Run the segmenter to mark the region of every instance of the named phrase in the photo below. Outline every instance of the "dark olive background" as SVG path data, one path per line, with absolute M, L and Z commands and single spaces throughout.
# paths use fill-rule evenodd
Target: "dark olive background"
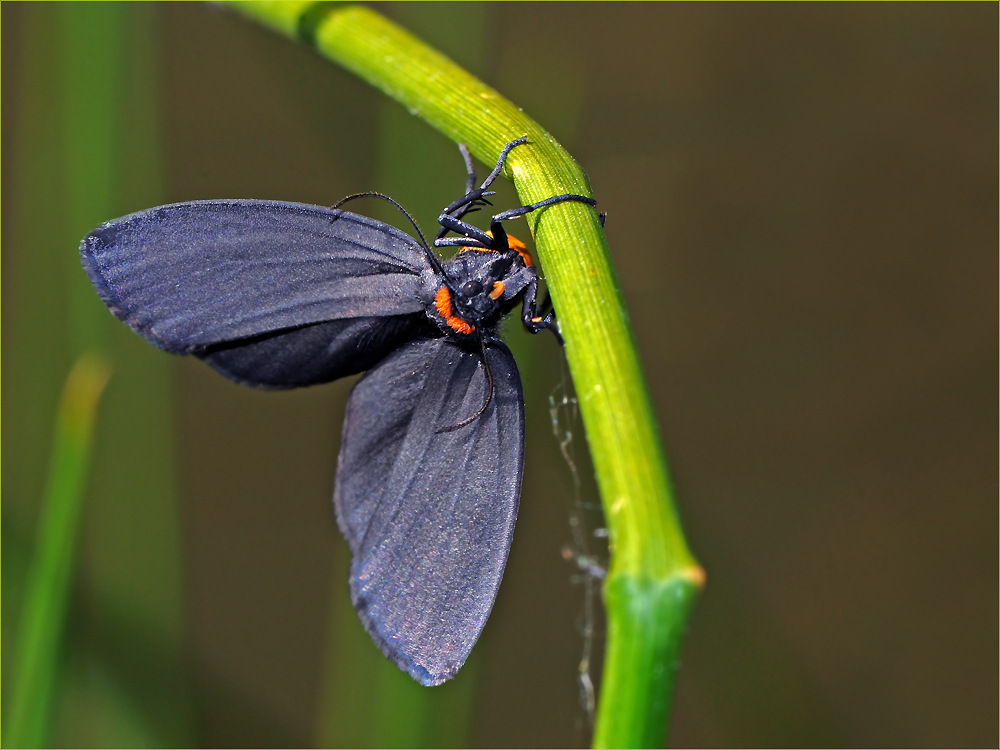
M 997 738 L 997 6 L 993 4 L 517 4 L 380 5 L 381 9 L 477 73 L 553 132 L 586 169 L 607 220 L 607 232 L 671 465 L 683 521 L 709 579 L 684 645 L 670 743 L 679 746 L 992 746 Z M 564 746 L 589 742 L 575 686 L 581 589 L 559 551 L 569 537 L 570 477 L 548 425 L 547 398 L 561 382 L 560 354 L 550 338 L 524 338 L 510 327 L 526 385 L 529 449 L 518 529 L 498 605 L 469 664 L 453 683 L 420 690 L 381 659 L 361 631 L 346 596 L 347 555 L 329 504 L 347 381 L 293 393 L 260 393 L 229 384 L 198 362 L 170 358 L 117 326 L 108 335 L 116 369 L 102 414 L 71 618 L 56 741 L 65 745 L 192 744 L 215 746 L 389 745 Z M 330 204 L 349 192 L 380 188 L 412 209 L 426 229 L 463 183 L 455 147 L 341 69 L 220 7 L 183 3 L 133 10 L 153 40 L 129 53 L 157 61 L 159 87 L 128 127 L 155 129 L 163 147 L 159 188 L 124 184 L 117 214 L 171 201 L 226 197 L 270 198 Z M 72 266 L 81 229 L 61 229 L 59 150 L 25 146 L 48 138 L 44 104 L 58 86 L 58 45 L 39 30 L 54 11 L 10 2 L 3 6 L 3 269 L 4 695 L 7 703 L 12 641 L 58 390 L 72 358 L 61 301 L 68 283 L 48 269 Z M 150 400 L 138 391 L 155 380 L 165 398 Z M 516 200 L 506 187 L 497 205 Z

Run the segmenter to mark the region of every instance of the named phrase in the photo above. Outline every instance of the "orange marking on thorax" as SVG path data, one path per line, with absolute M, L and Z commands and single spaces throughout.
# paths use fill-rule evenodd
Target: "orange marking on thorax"
M 473 332 L 475 328 L 459 317 L 452 314 L 452 309 L 450 296 L 450 292 L 446 286 L 441 286 L 437 292 L 435 298 L 435 307 L 450 328 L 460 334 L 469 334 Z
M 505 289 L 505 284 L 501 281 L 495 281 L 493 289 L 488 296 L 492 299 L 495 300 L 499 299 L 503 294 Z
M 532 258 L 526 249 L 526 245 L 515 237 L 508 235 L 508 240 L 509 248 L 516 251 L 520 255 L 526 266 L 532 266 Z
M 508 234 L 508 245 L 509 249 L 516 251 L 521 257 L 526 266 L 530 267 L 533 261 L 531 255 L 527 252 L 525 244 L 516 238 Z M 487 231 L 486 234 L 492 238 L 493 236 L 491 231 Z
M 462 319 L 456 316 L 452 316 L 446 321 L 450 328 L 460 334 L 467 335 L 475 331 L 474 327 Z
M 441 316 L 446 319 L 451 317 L 451 308 L 450 293 L 446 286 L 441 286 L 436 294 L 435 301 L 435 307 Z

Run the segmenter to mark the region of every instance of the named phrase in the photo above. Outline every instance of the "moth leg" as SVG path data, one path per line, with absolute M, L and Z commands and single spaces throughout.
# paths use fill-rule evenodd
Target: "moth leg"
M 465 215 L 479 210 L 479 205 L 493 205 L 483 197 L 487 194 L 484 189 L 476 191 L 476 175 L 472 158 L 465 144 L 461 142 L 459 149 L 464 161 L 467 172 L 467 178 L 464 196 L 453 202 L 442 211 L 439 221 L 442 225 L 435 239 L 440 240 L 450 231 L 458 231 L 442 222 L 441 217 L 449 216 L 460 222 Z M 437 247 L 442 245 L 436 242 Z
M 572 194 L 564 194 L 545 199 L 536 203 L 507 210 L 493 216 L 491 220 L 491 232 L 495 241 L 502 236 L 502 240 L 495 243 L 494 249 L 506 249 L 508 245 L 505 231 L 502 226 L 502 222 L 525 215 L 543 207 L 566 201 L 582 202 L 592 207 L 596 205 L 596 200 L 584 196 Z
M 468 247 L 483 249 L 490 249 L 488 245 L 473 238 L 469 237 L 450 237 L 446 238 L 440 238 L 435 240 L 435 247 L 451 246 Z
M 543 200 L 536 203 L 507 210 L 494 216 L 491 221 L 491 228 L 493 223 L 517 218 L 543 207 L 566 201 L 581 202 L 593 207 L 598 203 L 595 199 L 580 195 L 574 194 L 564 194 L 551 197 Z
M 523 136 L 506 144 L 499 155 L 497 162 L 493 170 L 484 181 L 480 189 L 484 190 L 489 187 L 502 171 L 507 157 L 511 150 L 517 146 L 522 145 L 528 142 L 527 136 Z
M 495 194 L 487 189 L 502 171 L 507 157 L 512 149 L 527 142 L 527 137 L 523 136 L 505 145 L 494 168 L 479 188 L 474 188 L 475 176 L 470 154 L 463 144 L 459 147 L 466 164 L 468 174 L 466 195 L 458 199 L 444 209 L 437 219 L 441 227 L 435 240 L 436 247 L 460 243 L 444 241 L 444 236 L 450 231 L 478 241 L 483 247 L 504 253 L 509 247 L 507 236 L 501 222 L 522 216 L 543 207 L 566 201 L 580 202 L 592 206 L 596 206 L 596 200 L 578 194 L 565 194 L 551 197 L 536 203 L 507 210 L 493 216 L 491 220 L 491 238 L 487 233 L 463 221 L 463 217 L 485 205 L 492 205 L 485 197 Z
M 495 194 L 487 189 L 502 171 L 507 157 L 512 149 L 527 142 L 527 137 L 523 136 L 506 144 L 498 158 L 496 165 L 479 188 L 475 188 L 476 177 L 471 156 L 465 144 L 458 144 L 467 170 L 466 194 L 448 206 L 440 214 L 438 221 L 442 225 L 436 237 L 435 245 L 442 246 L 436 241 L 443 238 L 449 230 L 481 239 L 477 234 L 470 232 L 470 230 L 485 235 L 483 232 L 461 221 L 466 214 L 478 211 L 482 205 L 493 205 L 484 197 Z M 507 248 L 504 243 L 501 248 Z
M 458 244 L 489 249 L 493 248 L 495 241 L 484 231 L 455 217 L 448 214 L 447 209 L 437 218 L 442 228 L 439 232 L 434 243 L 436 247 Z M 443 236 L 448 230 L 464 236 L 459 238 L 444 238 Z M 452 240 L 466 238 L 474 240 L 474 243 L 457 243 Z
M 468 194 L 474 190 L 476 182 L 476 177 L 473 160 L 469 151 L 464 143 L 460 143 L 458 147 L 463 158 L 467 171 L 467 179 L 465 193 Z
M 561 346 L 563 342 L 556 318 L 555 310 L 551 306 L 551 300 L 548 294 L 541 305 L 537 305 L 538 285 L 538 274 L 532 273 L 531 277 L 524 289 L 522 300 L 522 322 L 529 331 L 534 334 L 546 329 L 551 331 Z

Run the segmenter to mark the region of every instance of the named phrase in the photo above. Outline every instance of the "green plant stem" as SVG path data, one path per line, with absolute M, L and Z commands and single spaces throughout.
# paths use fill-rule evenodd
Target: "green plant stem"
M 686 544 L 674 504 L 660 440 L 625 309 L 596 211 L 579 203 L 563 202 L 527 217 L 559 318 L 609 529 L 612 557 L 604 591 L 608 622 L 608 642 L 594 746 L 638 747 L 662 744 L 674 679 L 677 653 L 689 610 L 703 576 Z M 586 175 L 552 136 L 510 102 L 446 58 L 377 13 L 362 6 L 315 3 L 234 2 L 242 12 L 287 35 L 313 44 L 318 52 L 358 75 L 456 142 L 464 142 L 482 163 L 493 164 L 505 143 L 526 134 L 532 147 L 513 150 L 505 168 L 524 204 L 565 193 L 592 195 Z
M 46 747 L 50 729 L 62 635 L 72 580 L 72 572 L 97 406 L 109 373 L 107 363 L 93 355 L 84 355 L 77 362 L 67 379 L 59 407 L 46 487 L 42 503 L 36 545 L 27 578 L 25 598 L 17 640 L 12 703 L 4 740 L 5 747 Z

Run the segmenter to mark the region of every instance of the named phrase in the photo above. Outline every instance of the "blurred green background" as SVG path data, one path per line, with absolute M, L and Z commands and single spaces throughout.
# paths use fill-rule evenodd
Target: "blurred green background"
M 997 4 L 423 4 L 377 6 L 493 85 L 550 130 L 577 157 L 593 182 L 643 358 L 691 541 L 709 576 L 684 649 L 670 743 L 679 746 L 992 746 L 997 733 Z M 460 193 L 465 176 L 454 145 L 312 52 L 209 4 L 2 4 L 3 161 L 3 709 L 7 718 L 26 571 L 32 554 L 59 392 L 75 358 L 84 350 L 104 350 L 115 369 L 100 410 L 73 581 L 51 742 L 66 746 L 571 746 L 590 741 L 576 686 L 582 589 L 560 550 L 569 541 L 572 482 L 549 425 L 548 397 L 565 383 L 558 349 L 548 337 L 529 338 L 509 327 L 526 386 L 528 456 L 518 529 L 497 606 L 472 659 L 457 679 L 439 689 L 421 689 L 381 658 L 362 631 L 347 597 L 347 549 L 336 528 L 330 501 L 347 381 L 291 393 L 261 393 L 230 384 L 200 363 L 161 354 L 112 319 L 89 288 L 77 261 L 78 240 L 99 222 L 162 202 L 225 197 L 273 198 L 329 205 L 348 193 L 378 188 L 399 200 L 430 230 L 439 209 Z M 516 201 L 506 184 L 497 205 Z

